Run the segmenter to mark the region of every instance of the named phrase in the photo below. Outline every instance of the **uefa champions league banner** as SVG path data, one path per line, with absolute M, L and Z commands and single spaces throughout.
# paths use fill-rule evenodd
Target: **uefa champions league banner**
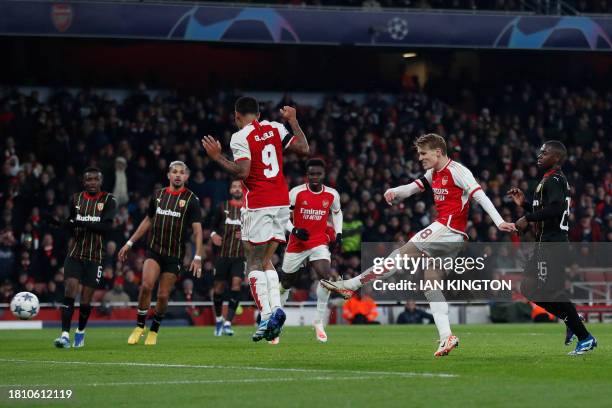
M 427 253 L 415 253 L 413 243 L 409 243 L 404 247 L 399 243 L 384 242 L 380 243 L 362 243 L 361 252 L 361 293 L 379 301 L 389 301 L 424 300 L 426 291 L 440 291 L 446 300 L 456 302 L 522 302 L 526 299 L 537 302 L 555 302 L 569 299 L 592 304 L 602 303 L 609 304 L 612 300 L 612 243 L 526 242 L 522 243 L 508 242 L 485 243 L 481 242 L 428 242 L 415 245 Z
M 612 18 L 577 16 L 562 16 L 558 17 L 503 14 L 476 14 L 391 10 L 384 11 L 232 6 L 123 3 L 65 3 L 34 1 L 5 0 L 0 3 L 0 34 L 7 35 L 122 38 L 137 39 L 158 39 L 220 42 L 250 42 L 261 43 L 390 46 L 464 47 L 477 48 L 608 50 L 612 50 Z

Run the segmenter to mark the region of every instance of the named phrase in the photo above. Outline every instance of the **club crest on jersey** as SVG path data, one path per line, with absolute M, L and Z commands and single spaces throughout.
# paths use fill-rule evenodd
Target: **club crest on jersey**
M 179 201 L 179 207 L 182 208 L 186 205 L 186 200 L 182 200 L 184 199 L 180 200 Z
M 442 185 L 446 185 L 448 182 L 448 178 L 447 176 L 443 176 L 441 181 Z
M 323 208 L 327 208 L 329 205 L 329 201 L 327 200 L 323 200 L 322 203 Z
M 98 211 L 102 211 L 104 207 L 104 203 L 97 203 L 97 209 Z
M 308 204 L 308 203 L 305 199 L 302 203 L 302 205 L 307 206 Z

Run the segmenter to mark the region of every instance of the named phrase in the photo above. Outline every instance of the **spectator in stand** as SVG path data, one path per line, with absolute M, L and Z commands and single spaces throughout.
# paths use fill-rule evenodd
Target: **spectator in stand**
M 430 314 L 421 309 L 416 307 L 416 303 L 413 301 L 407 301 L 405 305 L 405 309 L 398 317 L 396 323 L 399 324 L 423 324 L 424 320 L 428 320 L 428 323 L 431 324 L 434 322 L 433 315 Z
M 352 297 L 343 304 L 343 318 L 352 324 L 381 324 L 375 320 L 378 317 L 377 306 L 373 299 L 366 295 L 362 297 L 361 293 L 357 292 L 355 296 Z

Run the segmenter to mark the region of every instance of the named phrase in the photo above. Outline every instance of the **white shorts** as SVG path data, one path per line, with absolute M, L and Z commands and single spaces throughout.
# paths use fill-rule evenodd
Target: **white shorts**
M 326 260 L 331 262 L 331 257 L 329 249 L 327 245 L 320 245 L 313 248 L 300 252 L 294 253 L 285 252 L 282 267 L 283 273 L 294 273 L 298 271 L 303 263 L 307 260 L 310 262 L 318 260 Z
M 282 243 L 286 242 L 285 235 L 285 229 L 289 219 L 290 212 L 289 207 L 278 207 L 276 208 L 268 208 L 251 210 L 247 209 L 241 211 L 241 237 L 242 241 L 247 241 L 252 244 L 263 244 L 272 241 L 277 241 Z
M 457 255 L 463 247 L 464 239 L 464 235 L 454 231 L 439 222 L 435 222 L 415 234 L 410 240 L 419 250 L 432 257 L 453 257 Z

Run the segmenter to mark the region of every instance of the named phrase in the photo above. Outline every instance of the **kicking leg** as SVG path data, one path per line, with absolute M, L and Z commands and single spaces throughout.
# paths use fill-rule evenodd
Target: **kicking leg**
M 346 299 L 351 298 L 355 291 L 359 289 L 364 285 L 378 279 L 387 279 L 397 272 L 396 268 L 383 269 L 382 271 L 375 271 L 373 266 L 359 275 L 351 279 L 333 282 L 328 280 L 321 280 L 322 286 L 331 291 L 336 292 L 343 296 Z M 387 258 L 394 259 L 398 256 L 419 257 L 422 253 L 412 242 L 408 242 L 402 246 L 402 247 L 391 252 Z

